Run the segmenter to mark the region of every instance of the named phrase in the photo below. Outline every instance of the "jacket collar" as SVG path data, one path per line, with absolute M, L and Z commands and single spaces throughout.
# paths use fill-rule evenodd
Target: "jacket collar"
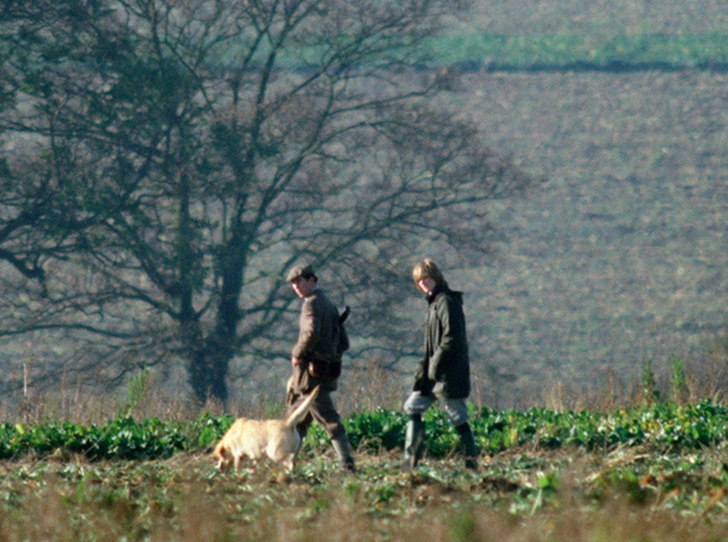
M 433 302 L 439 294 L 448 290 L 448 286 L 446 282 L 443 283 L 436 286 L 430 293 L 425 296 L 425 298 L 430 305 Z

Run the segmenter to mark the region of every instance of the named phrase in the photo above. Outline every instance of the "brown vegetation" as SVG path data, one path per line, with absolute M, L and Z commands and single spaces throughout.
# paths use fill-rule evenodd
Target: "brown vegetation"
M 415 473 L 402 473 L 389 457 L 363 457 L 359 476 L 342 475 L 335 469 L 333 458 L 310 458 L 290 477 L 274 467 L 244 468 L 239 476 L 217 474 L 207 456 L 183 456 L 160 462 L 91 465 L 80 462 L 65 464 L 4 463 L 0 492 L 0 540 L 170 540 L 331 541 L 414 540 L 453 541 L 580 541 L 617 540 L 624 542 L 652 540 L 665 541 L 724 540 L 728 534 L 722 499 L 726 493 L 708 485 L 718 459 L 707 454 L 683 457 L 683 461 L 703 462 L 704 482 L 690 476 L 645 475 L 635 482 L 611 479 L 620 469 L 665 467 L 666 461 L 639 453 L 619 452 L 601 457 L 564 453 L 536 454 L 524 450 L 491 458 L 479 474 L 461 472 L 453 461 L 429 461 Z

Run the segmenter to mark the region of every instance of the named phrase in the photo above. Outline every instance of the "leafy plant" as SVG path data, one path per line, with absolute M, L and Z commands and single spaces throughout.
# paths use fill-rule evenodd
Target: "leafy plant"
M 705 400 L 697 404 L 657 403 L 647 406 L 601 413 L 586 411 L 555 412 L 544 408 L 533 408 L 523 412 L 514 410 L 472 409 L 471 424 L 481 453 L 491 455 L 525 446 L 539 450 L 581 449 L 589 451 L 605 451 L 639 446 L 657 450 L 675 450 L 698 449 L 710 446 L 728 446 L 728 407 Z M 170 457 L 181 452 L 207 452 L 235 420 L 231 415 L 215 416 L 208 413 L 190 422 L 173 422 L 152 418 L 136 421 L 130 417 L 118 417 L 101 426 L 76 424 L 69 422 L 34 424 L 0 424 L 0 459 L 17 459 L 30 454 L 38 456 L 80 454 L 91 460 L 114 459 L 153 459 Z M 402 412 L 380 409 L 353 414 L 344 420 L 353 446 L 360 453 L 376 454 L 403 449 L 406 418 Z M 442 411 L 432 408 L 424 417 L 426 428 L 426 457 L 443 458 L 459 452 L 459 436 Z M 315 454 L 331 446 L 327 435 L 317 424 L 313 424 L 304 442 L 304 454 Z
M 125 407 L 121 408 L 119 413 L 119 417 L 129 417 L 142 399 L 143 399 L 149 387 L 150 381 L 150 371 L 145 367 L 137 374 L 133 376 L 128 384 L 128 401 Z

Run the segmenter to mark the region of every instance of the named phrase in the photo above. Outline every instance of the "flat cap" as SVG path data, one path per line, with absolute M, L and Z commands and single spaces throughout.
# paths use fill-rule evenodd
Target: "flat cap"
M 287 276 L 287 282 L 292 282 L 301 277 L 307 279 L 311 277 L 315 277 L 315 274 L 311 265 L 297 265 L 290 270 Z

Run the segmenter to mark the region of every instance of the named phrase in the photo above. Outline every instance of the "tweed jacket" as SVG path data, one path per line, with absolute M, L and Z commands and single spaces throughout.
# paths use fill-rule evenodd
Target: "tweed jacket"
M 415 377 L 414 390 L 427 395 L 432 393 L 455 399 L 468 397 L 470 393 L 470 373 L 468 347 L 462 293 L 450 290 L 446 282 L 439 286 L 427 297 L 428 307 L 425 336 L 425 354 L 418 367 Z
M 344 352 L 349 348 L 349 341 L 345 329 L 340 323 L 338 310 L 321 289 L 315 288 L 303 301 L 299 323 L 299 334 L 297 342 L 292 350 L 292 356 L 301 359 L 302 363 L 294 372 L 293 379 L 296 390 L 306 392 L 322 382 L 306 373 L 307 365 L 312 359 L 332 363 L 340 363 Z M 323 383 L 322 388 L 333 390 L 337 388 L 336 381 Z

